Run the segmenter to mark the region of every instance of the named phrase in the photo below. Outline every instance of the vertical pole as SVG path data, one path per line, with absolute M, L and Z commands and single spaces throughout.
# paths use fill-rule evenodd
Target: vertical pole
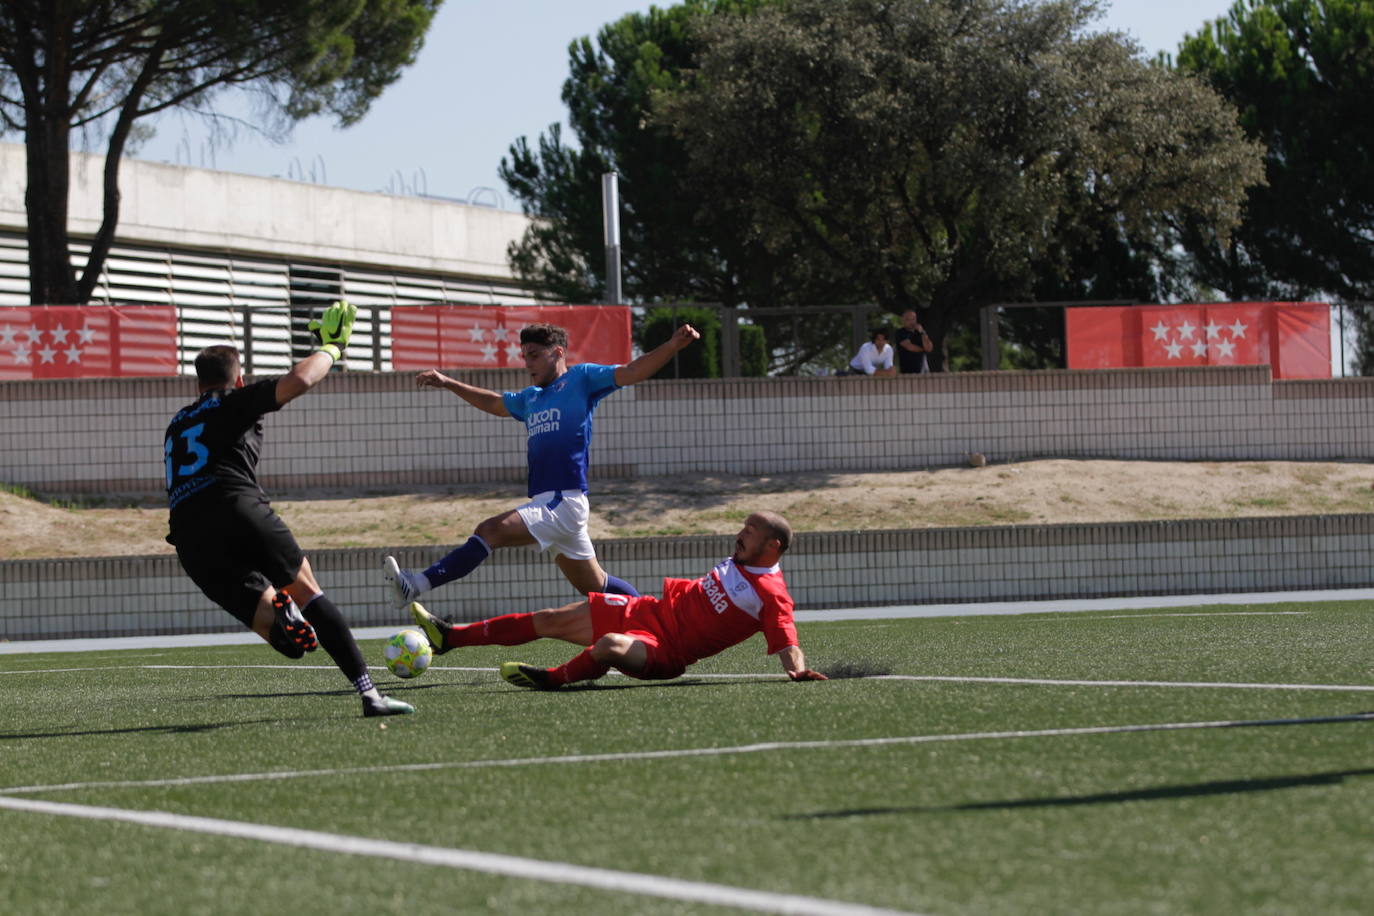
M 606 304 L 622 304 L 620 234 L 618 184 L 618 175 L 612 171 L 602 175 L 602 195 L 606 253 Z
M 243 341 L 242 368 L 245 375 L 250 376 L 254 375 L 253 318 L 253 311 L 250 305 L 246 304 L 242 307 L 244 312 L 243 323 Z
M 998 306 L 992 305 L 980 308 L 980 330 L 982 357 L 982 367 L 984 371 L 996 371 L 999 365 L 1000 345 L 998 326 Z

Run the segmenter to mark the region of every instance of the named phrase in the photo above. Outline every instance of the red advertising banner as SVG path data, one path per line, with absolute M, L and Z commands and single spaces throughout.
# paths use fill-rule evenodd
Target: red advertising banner
M 0 308 L 0 380 L 174 375 L 179 374 L 176 309 L 169 305 L 131 306 L 25 306 Z
M 1275 379 L 1329 378 L 1331 374 L 1330 323 L 1329 306 L 1319 303 L 1232 303 L 1228 304 L 1069 308 L 1066 313 L 1067 365 L 1072 369 L 1186 366 L 1247 365 L 1270 364 Z
M 545 322 L 565 328 L 569 335 L 568 365 L 581 363 L 624 364 L 631 360 L 631 313 L 626 306 L 488 306 L 446 305 L 392 309 L 392 367 L 399 371 L 416 371 L 432 368 L 524 368 L 519 348 L 519 331 L 526 325 Z

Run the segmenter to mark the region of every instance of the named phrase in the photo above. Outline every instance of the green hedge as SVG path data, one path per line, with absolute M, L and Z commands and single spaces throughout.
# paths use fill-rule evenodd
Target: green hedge
M 701 339 L 677 354 L 676 376 L 672 361 L 654 378 L 721 378 L 721 327 L 718 312 L 714 309 L 690 306 L 675 307 L 654 307 L 647 309 L 641 327 L 640 337 L 642 349 L 647 352 L 667 341 L 679 324 L 689 323 L 701 333 Z M 762 327 L 742 324 L 739 328 L 739 339 L 742 376 L 761 377 L 766 375 L 768 364 L 767 347 Z

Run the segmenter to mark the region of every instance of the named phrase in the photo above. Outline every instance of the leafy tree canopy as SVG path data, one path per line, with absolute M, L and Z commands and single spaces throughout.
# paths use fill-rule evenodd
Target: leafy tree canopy
M 1260 179 L 1260 149 L 1243 138 L 1230 106 L 1201 82 L 1144 61 L 1121 36 L 1088 32 L 1096 8 L 1085 0 L 792 0 L 750 12 L 696 19 L 703 46 L 696 80 L 685 90 L 657 97 L 659 116 L 685 142 L 694 183 L 717 189 L 746 218 L 740 229 L 770 252 L 805 251 L 825 271 L 893 313 L 928 305 L 923 321 L 939 345 L 948 331 L 971 320 L 981 305 L 1024 297 L 1045 273 L 1067 269 L 1073 252 L 1103 235 L 1166 252 L 1184 224 L 1220 238 L 1237 222 L 1245 189 Z
M 1198 260 L 1198 275 L 1235 297 L 1301 297 L 1322 293 L 1360 299 L 1374 298 L 1374 119 L 1368 111 L 1374 78 L 1374 0 L 1238 0 L 1228 13 L 1184 41 L 1177 55 L 1177 69 L 1204 78 L 1236 106 L 1247 135 L 1264 145 L 1267 184 L 1252 191 L 1243 221 L 1224 245 L 1205 237 L 1189 239 L 1189 247 Z
M 256 86 L 289 119 L 328 111 L 346 125 L 363 116 L 372 100 L 414 60 L 440 0 L 284 0 L 268 3 L 255 0 L 0 0 L 0 131 L 22 133 L 27 149 L 27 206 L 31 301 L 51 305 L 87 302 L 115 233 L 119 210 L 118 163 L 137 120 L 161 111 L 208 99 L 227 86 Z M 67 227 L 70 134 L 88 128 L 106 136 L 103 221 L 79 276 L 70 265 Z
M 577 145 L 566 143 L 556 123 L 532 145 L 521 137 L 499 167 L 503 181 L 535 223 L 509 253 L 516 273 L 546 296 L 569 301 L 602 301 L 606 295 L 601 175 L 617 172 L 622 200 L 623 294 L 633 301 L 709 301 L 729 304 L 766 299 L 776 287 L 771 281 L 784 258 L 746 244 L 733 223 L 729 203 L 716 197 L 713 189 L 689 178 L 685 146 L 669 129 L 652 121 L 651 103 L 656 94 L 670 95 L 681 88 L 685 73 L 695 67 L 701 44 L 690 24 L 697 18 L 745 14 L 771 0 L 687 0 L 675 6 L 629 14 L 599 30 L 596 43 L 581 37 L 569 47 L 570 71 L 562 92 Z

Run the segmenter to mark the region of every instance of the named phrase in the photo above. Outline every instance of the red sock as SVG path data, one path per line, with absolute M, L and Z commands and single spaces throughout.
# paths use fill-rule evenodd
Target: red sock
M 495 617 L 466 626 L 453 628 L 448 635 L 447 642 L 452 646 L 507 645 L 519 645 L 534 641 L 538 638 L 535 632 L 532 613 L 515 613 Z
M 610 666 L 593 660 L 590 647 L 563 665 L 556 668 L 550 669 L 550 679 L 552 683 L 563 685 L 584 680 L 593 680 L 606 674 Z

